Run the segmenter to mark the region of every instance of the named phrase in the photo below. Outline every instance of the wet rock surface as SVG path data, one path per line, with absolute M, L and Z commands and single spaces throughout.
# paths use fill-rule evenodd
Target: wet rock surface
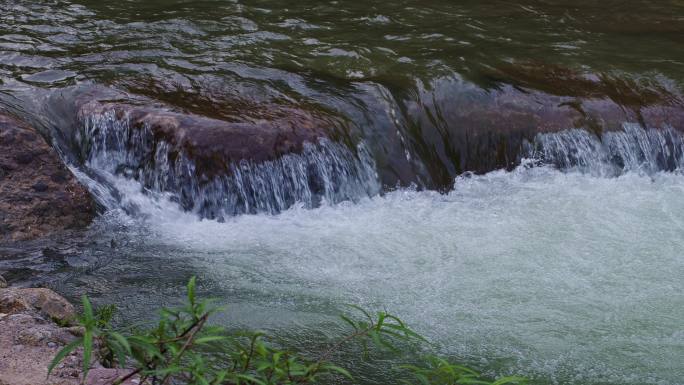
M 258 164 L 301 151 L 306 143 L 315 143 L 322 138 L 335 138 L 348 146 L 350 137 L 363 139 L 370 147 L 380 183 L 386 187 L 415 184 L 421 187 L 443 191 L 451 189 L 455 178 L 465 172 L 484 173 L 502 168 L 510 170 L 517 166 L 539 134 L 559 132 L 571 129 L 583 129 L 600 139 L 604 132 L 623 130 L 625 124 L 637 124 L 645 128 L 684 130 L 684 102 L 679 94 L 657 89 L 647 93 L 640 84 L 615 84 L 614 80 L 571 73 L 563 76 L 565 88 L 555 94 L 535 84 L 536 78 L 516 85 L 495 82 L 490 88 L 484 88 L 460 77 L 442 78 L 429 86 L 422 86 L 396 99 L 396 108 L 388 107 L 386 124 L 373 128 L 358 126 L 347 128 L 334 118 L 294 107 L 274 106 L 261 120 L 246 116 L 242 122 L 219 120 L 189 113 L 176 112 L 135 95 L 97 87 L 78 94 L 73 98 L 80 126 L 84 126 L 84 132 L 71 135 L 80 139 L 81 160 L 93 154 L 93 138 L 100 142 L 98 152 L 110 151 L 119 145 L 126 159 L 119 162 L 118 174 L 137 176 L 150 169 L 183 175 L 190 173 L 197 177 L 197 186 L 182 182 L 180 177 L 161 181 L 145 176 L 144 186 L 155 190 L 181 192 L 184 208 L 194 207 L 198 190 L 220 177 L 235 173 L 233 165 L 246 161 Z M 178 160 L 186 158 L 192 162 L 192 170 L 175 170 Z M 540 74 L 531 74 L 546 80 L 546 70 Z M 647 95 L 641 99 L 635 98 L 634 93 Z
M 62 230 L 83 228 L 89 224 L 95 215 L 95 204 L 87 190 L 79 184 L 57 154 L 38 132 L 29 126 L 11 117 L 0 114 L 0 242 L 26 240 L 48 235 Z
M 275 159 L 283 155 L 301 152 L 305 143 L 314 143 L 321 138 L 326 138 L 334 131 L 331 122 L 304 110 L 294 108 L 278 107 L 278 111 L 263 119 L 246 122 L 232 122 L 170 111 L 164 108 L 140 106 L 122 103 L 110 103 L 91 100 L 79 108 L 80 121 L 107 116 L 108 119 L 125 120 L 130 129 L 129 140 L 141 135 L 149 135 L 149 152 L 142 155 L 143 161 L 154 162 L 156 148 L 162 141 L 170 146 L 171 155 L 183 153 L 191 157 L 197 168 L 196 173 L 209 177 L 226 172 L 230 164 L 242 161 L 262 162 Z
M 459 79 L 441 81 L 433 89 L 421 89 L 418 94 L 402 102 L 402 118 L 406 121 L 408 142 L 414 157 L 422 162 L 426 179 L 431 181 L 428 187 L 449 190 L 455 177 L 467 171 L 478 173 L 484 173 L 502 168 L 510 170 L 519 164 L 526 143 L 534 143 L 537 134 L 557 132 L 577 128 L 584 129 L 599 137 L 604 132 L 622 130 L 625 123 L 634 123 L 646 128 L 684 130 L 684 103 L 678 99 L 646 101 L 642 104 L 623 104 L 624 100 L 596 93 L 580 94 L 573 96 L 557 95 L 505 85 L 490 89 L 484 89 Z
M 72 98 L 76 113 L 76 131 L 64 134 L 85 170 L 95 178 L 111 185 L 118 184 L 113 175 L 138 180 L 148 191 L 169 193 L 186 211 L 193 211 L 205 218 L 218 219 L 239 214 L 263 212 L 277 213 L 299 202 L 308 207 L 315 207 L 323 200 L 333 203 L 377 194 L 379 190 L 374 163 L 364 146 L 344 134 L 344 126 L 333 116 L 294 106 L 274 106 L 259 119 L 249 116 L 240 121 L 220 120 L 170 109 L 132 95 L 94 88 Z M 117 192 L 99 199 L 108 207 L 118 207 Z M 125 210 L 136 212 L 139 208 L 128 205 Z

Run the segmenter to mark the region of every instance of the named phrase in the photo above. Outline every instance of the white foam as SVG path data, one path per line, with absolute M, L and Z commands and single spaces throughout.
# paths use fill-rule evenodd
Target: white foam
M 445 351 L 474 359 L 488 359 L 482 365 L 499 367 L 504 372 L 538 376 L 560 383 L 676 384 L 684 376 L 684 335 L 683 331 L 684 303 L 684 177 L 670 173 L 656 173 L 650 176 L 628 173 L 616 178 L 600 178 L 574 172 L 564 173 L 545 167 L 521 168 L 512 173 L 494 172 L 486 175 L 459 178 L 450 194 L 401 190 L 378 197 L 314 209 L 294 208 L 277 215 L 252 215 L 230 218 L 224 223 L 199 219 L 165 206 L 148 210 L 147 225 L 155 235 L 145 242 L 178 251 L 178 257 L 197 256 L 197 269 L 236 294 L 233 302 L 262 309 L 264 315 L 256 323 L 280 319 L 279 314 L 294 312 L 299 323 L 306 323 L 311 303 L 357 303 L 369 306 L 381 306 L 401 315 L 425 334 L 444 343 Z

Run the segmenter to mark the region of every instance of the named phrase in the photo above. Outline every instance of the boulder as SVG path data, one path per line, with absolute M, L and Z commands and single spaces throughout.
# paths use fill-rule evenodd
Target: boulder
M 76 229 L 86 227 L 95 215 L 95 204 L 87 190 L 80 184 L 64 164 L 56 152 L 35 129 L 14 118 L 0 114 L 0 242 L 23 240 L 37 238 L 68 229 Z
M 101 180 L 109 181 L 109 175 L 114 174 L 136 179 L 148 190 L 169 193 L 184 209 L 198 213 L 201 217 L 220 220 L 226 216 L 244 213 L 267 212 L 276 213 L 299 201 L 311 208 L 324 198 L 331 202 L 359 197 L 376 188 L 375 183 L 367 183 L 367 175 L 376 174 L 372 167 L 362 164 L 356 148 L 333 140 L 342 126 L 332 117 L 324 117 L 319 113 L 295 107 L 276 106 L 262 119 L 251 118 L 240 122 L 215 119 L 176 111 L 149 103 L 137 104 L 132 102 L 100 100 L 96 91 L 92 91 L 90 101 L 82 94 L 73 100 L 78 109 L 78 131 L 64 137 L 74 138 L 70 146 L 85 165 L 86 171 Z M 126 211 L 135 212 L 139 208 L 126 206 Z
M 611 88 L 612 83 L 595 85 L 592 79 L 569 81 L 567 96 L 514 86 L 499 84 L 487 90 L 462 79 L 445 78 L 434 82 L 430 88 L 423 88 L 402 102 L 407 129 L 406 135 L 416 158 L 421 160 L 426 174 L 420 179 L 430 181 L 427 187 L 446 190 L 451 187 L 456 176 L 466 171 L 484 173 L 498 169 L 512 169 L 518 165 L 526 142 L 534 142 L 537 134 L 561 131 L 574 128 L 583 128 L 598 135 L 607 131 L 621 130 L 624 123 L 635 123 L 647 128 L 671 128 L 684 131 L 684 103 L 679 96 L 664 95 L 661 99 L 645 91 L 644 100 L 637 100 L 635 94 Z
M 57 365 L 48 378 L 47 373 L 50 362 L 61 349 L 76 338 L 82 331 L 74 327 L 63 327 L 52 321 L 71 319 L 74 314 L 73 306 L 57 294 L 47 289 L 4 289 L 0 291 L 0 385 L 77 385 L 82 383 L 82 350 L 78 348 Z M 91 385 L 112 385 L 114 381 L 130 373 L 130 369 L 119 369 L 103 368 L 94 356 L 85 384 Z M 141 379 L 137 376 L 133 376 L 122 385 L 139 385 Z
M 15 309 L 13 314 L 0 314 L 0 369 L 0 384 L 15 385 L 77 385 L 79 382 L 81 359 L 79 352 L 69 355 L 53 372 L 51 376 L 47 378 L 47 368 L 52 359 L 62 347 L 75 338 L 65 329 L 37 314 L 29 312 L 25 313 L 19 312 Z
M 169 157 L 172 158 L 181 153 L 191 158 L 196 167 L 196 174 L 211 177 L 217 174 L 224 174 L 232 163 L 243 161 L 261 162 L 274 159 L 286 154 L 302 152 L 304 143 L 315 143 L 321 138 L 327 138 L 332 134 L 334 125 L 331 121 L 304 110 L 286 107 L 273 107 L 278 110 L 266 119 L 241 122 L 231 122 L 190 114 L 176 112 L 160 107 L 141 106 L 118 102 L 102 102 L 92 99 L 81 106 L 78 113 L 81 121 L 92 126 L 82 135 L 86 143 L 81 143 L 81 148 L 87 152 L 92 149 L 93 141 L 105 139 L 102 135 L 111 135 L 106 139 L 111 140 L 114 133 L 105 133 L 93 125 L 125 120 L 129 130 L 122 139 L 127 145 L 127 151 L 135 151 L 141 162 L 153 163 L 159 143 L 163 142 L 169 146 Z M 86 159 L 89 154 L 83 154 Z
M 68 324 L 75 318 L 76 314 L 75 310 L 72 304 L 52 290 L 44 288 L 8 288 L 0 290 L 0 312 L 9 315 L 35 313 L 48 319 L 53 320 L 62 324 Z

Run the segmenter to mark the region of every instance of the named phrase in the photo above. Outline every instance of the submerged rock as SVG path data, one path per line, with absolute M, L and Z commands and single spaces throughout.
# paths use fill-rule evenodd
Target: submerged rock
M 0 242 L 32 239 L 63 230 L 82 228 L 88 225 L 95 215 L 95 204 L 87 190 L 79 184 L 54 150 L 35 129 L 13 118 L 0 114 Z

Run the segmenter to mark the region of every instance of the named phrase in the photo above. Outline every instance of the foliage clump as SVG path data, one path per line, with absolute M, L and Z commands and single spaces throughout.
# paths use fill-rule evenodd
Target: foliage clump
M 329 362 L 343 346 L 355 341 L 361 343 L 367 353 L 369 344 L 398 353 L 400 345 L 426 343 L 424 338 L 412 330 L 399 318 L 385 312 L 379 312 L 374 316 L 363 309 L 352 305 L 363 316 L 358 319 L 340 316 L 354 330 L 321 354 L 317 359 L 309 359 L 299 354 L 278 348 L 266 342 L 266 336 L 259 332 L 228 332 L 224 328 L 207 324 L 209 317 L 220 310 L 209 301 L 196 299 L 196 281 L 194 276 L 187 285 L 187 303 L 179 309 L 162 309 L 157 325 L 146 331 L 116 332 L 110 324 L 116 308 L 110 305 L 94 310 L 87 296 L 82 296 L 83 312 L 77 320 L 84 330 L 83 336 L 64 347 L 54 358 L 49 367 L 49 372 L 71 352 L 79 347 L 83 347 L 83 379 L 87 377 L 95 346 L 100 348 L 99 357 L 106 365 L 132 369 L 129 373 L 115 380 L 111 385 L 117 385 L 135 376 L 139 376 L 141 384 L 161 385 L 176 384 L 203 385 L 285 385 L 339 382 L 334 379 L 342 377 L 353 383 L 354 379 L 347 369 Z M 492 382 L 484 379 L 476 371 L 435 356 L 429 356 L 419 360 L 419 364 L 403 365 L 395 369 L 409 378 L 398 378 L 396 382 L 407 384 L 440 385 L 474 384 L 485 385 L 525 384 L 525 379 L 517 377 L 506 377 Z

